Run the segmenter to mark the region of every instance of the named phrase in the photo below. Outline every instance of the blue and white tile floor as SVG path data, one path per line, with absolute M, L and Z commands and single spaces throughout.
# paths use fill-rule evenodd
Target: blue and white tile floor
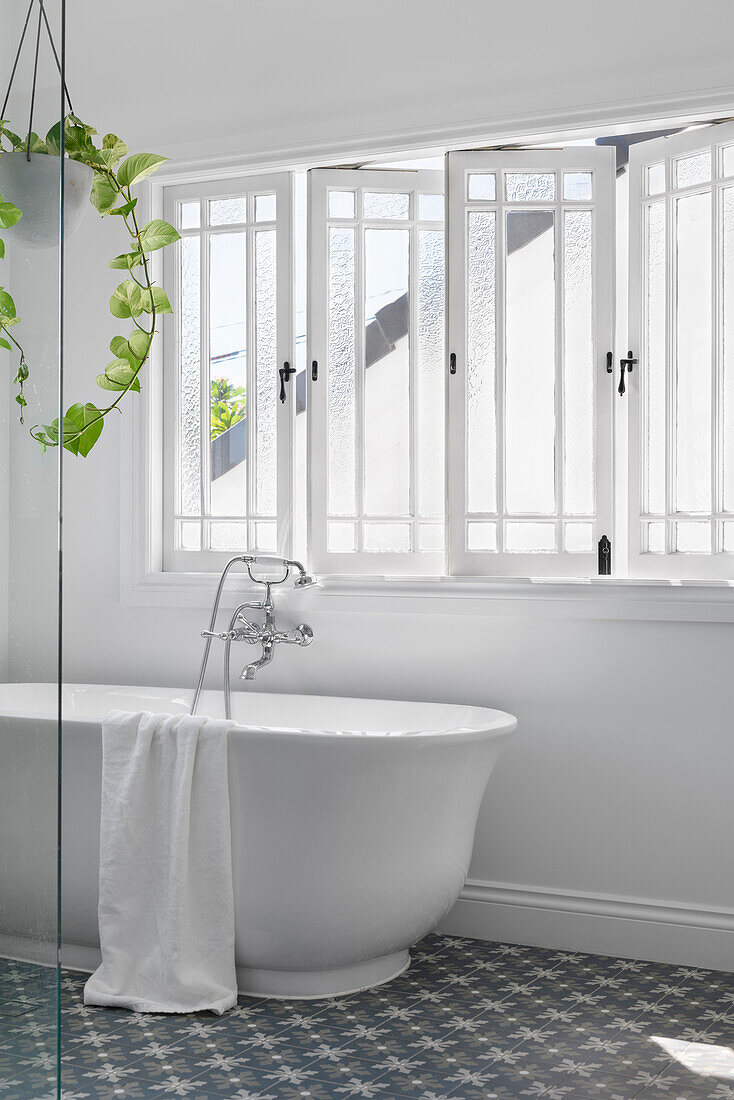
M 64 1100 L 223 1100 L 449 1100 L 594 1100 L 658 1100 L 734 1100 L 734 975 L 656 964 L 431 935 L 414 951 L 411 969 L 390 984 L 364 994 L 318 1002 L 284 1002 L 244 999 L 227 1015 L 157 1016 L 85 1007 L 81 996 L 84 977 L 68 971 L 62 979 L 62 1075 Z M 53 1096 L 54 1013 L 43 1005 L 44 980 L 23 964 L 0 963 L 0 1100 L 41 1100 Z

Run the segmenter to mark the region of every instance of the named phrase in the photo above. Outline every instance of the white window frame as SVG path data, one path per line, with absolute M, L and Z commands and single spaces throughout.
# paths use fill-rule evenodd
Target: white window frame
M 356 227 L 356 275 L 355 329 L 358 334 L 364 331 L 362 295 L 363 259 L 361 228 L 368 228 L 373 224 L 383 227 L 410 228 L 410 332 L 415 333 L 418 295 L 417 244 L 419 228 L 440 232 L 444 227 L 438 222 L 419 222 L 416 209 L 418 192 L 444 195 L 444 174 L 439 171 L 417 171 L 320 169 L 309 171 L 308 298 L 308 486 L 308 542 L 313 569 L 327 574 L 436 575 L 445 575 L 446 561 L 445 552 L 332 552 L 327 547 L 328 502 L 328 253 L 328 190 L 354 190 L 357 200 L 356 217 L 336 223 Z M 409 193 L 411 206 L 410 221 L 371 221 L 360 216 L 359 191 Z M 417 537 L 417 462 L 415 425 L 417 421 L 417 388 L 414 384 L 417 360 L 417 340 L 411 339 L 410 345 L 411 411 L 411 517 L 384 517 L 385 522 L 411 518 L 414 541 Z M 363 433 L 364 342 L 357 337 L 355 351 L 357 392 L 356 399 L 357 511 L 354 520 L 361 520 L 360 504 L 364 477 L 361 458 Z M 311 365 L 318 362 L 318 378 L 313 381 Z
M 630 150 L 629 311 L 629 348 L 639 361 L 627 381 L 629 404 L 629 427 L 628 550 L 630 575 L 637 578 L 704 581 L 734 579 L 734 554 L 721 551 L 709 554 L 677 553 L 673 548 L 672 529 L 675 520 L 711 519 L 712 533 L 720 521 L 734 517 L 717 510 L 720 489 L 717 456 L 721 426 L 719 397 L 722 369 L 722 304 L 718 296 L 721 262 L 719 240 L 721 193 L 724 187 L 734 187 L 734 176 L 724 178 L 720 171 L 720 147 L 734 144 L 734 127 L 731 123 L 696 129 L 634 145 Z M 675 322 L 676 271 L 676 197 L 699 193 L 711 191 L 711 291 L 712 459 L 711 514 L 674 512 L 676 327 Z M 646 372 L 645 351 L 645 215 L 648 205 L 663 202 L 666 213 L 666 318 L 665 351 L 666 395 L 665 514 L 644 514 L 644 472 L 642 458 Z M 673 165 L 678 157 L 711 149 L 712 182 L 681 188 L 673 187 Z M 643 523 L 662 520 L 666 524 L 665 553 L 643 552 Z M 662 162 L 665 167 L 665 190 L 657 195 L 645 196 L 647 167 Z
M 295 364 L 293 312 L 294 276 L 293 219 L 293 177 L 290 172 L 232 177 L 228 179 L 164 186 L 162 197 L 164 218 L 177 226 L 177 208 L 182 202 L 201 201 L 203 213 L 206 200 L 247 195 L 251 214 L 256 195 L 276 194 L 277 365 Z M 179 360 L 180 346 L 178 331 L 181 315 L 181 299 L 179 248 L 167 249 L 163 265 L 164 282 L 173 305 L 173 315 L 165 318 L 163 337 L 163 536 L 163 568 L 172 572 L 217 571 L 238 550 L 180 550 L 175 543 L 178 491 Z M 208 406 L 210 377 L 208 290 L 209 281 L 208 242 L 210 235 L 244 231 L 251 242 L 259 229 L 268 227 L 249 218 L 247 222 L 204 228 L 181 231 L 182 235 L 199 235 L 201 294 L 200 328 L 202 413 L 201 417 L 202 501 L 208 500 L 210 449 Z M 293 501 L 293 446 L 295 407 L 295 384 L 292 377 L 286 388 L 285 404 L 276 399 L 277 464 L 277 555 L 291 557 Z M 255 433 L 251 428 L 254 387 L 253 351 L 254 279 L 254 250 L 249 244 L 246 292 L 248 325 L 248 456 L 254 443 Z M 247 518 L 248 544 L 241 547 L 242 552 L 253 546 L 252 528 L 258 517 L 251 513 Z M 254 499 L 254 463 L 248 458 L 248 497 Z M 229 517 L 215 516 L 214 521 L 226 522 Z
M 448 489 L 450 570 L 453 575 L 527 577 L 591 577 L 598 573 L 597 542 L 602 535 L 612 536 L 613 451 L 611 382 L 606 370 L 607 354 L 613 347 L 614 315 L 614 232 L 615 184 L 614 149 L 590 146 L 555 150 L 462 151 L 448 154 L 448 352 L 456 356 L 456 371 L 448 380 Z M 504 273 L 499 259 L 504 256 L 504 214 L 507 210 L 547 209 L 556 212 L 556 385 L 555 399 L 556 449 L 563 445 L 563 343 L 562 295 L 563 211 L 594 209 L 593 289 L 595 382 L 595 517 L 596 536 L 591 553 L 570 553 L 562 550 L 563 516 L 559 511 L 555 519 L 559 551 L 526 553 L 471 551 L 466 549 L 466 524 L 469 519 L 503 523 L 503 403 L 504 355 Z M 467 430 L 466 216 L 468 210 L 496 210 L 497 244 L 495 328 L 496 332 L 497 485 L 498 513 L 470 515 L 467 502 Z M 503 172 L 556 173 L 556 199 L 552 201 L 507 202 L 504 197 Z M 582 202 L 563 200 L 562 171 L 591 171 L 594 180 L 592 200 Z M 496 200 L 467 201 L 467 182 L 470 173 L 496 173 Z M 556 503 L 562 503 L 562 462 L 556 462 Z M 530 515 L 508 518 L 524 520 L 537 518 Z

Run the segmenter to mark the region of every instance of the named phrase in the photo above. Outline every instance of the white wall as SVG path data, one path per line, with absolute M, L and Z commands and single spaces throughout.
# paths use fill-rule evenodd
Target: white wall
M 731 625 L 573 619 L 563 610 L 545 617 L 492 601 L 445 601 L 437 612 L 417 599 L 389 609 L 384 599 L 339 600 L 317 592 L 289 600 L 287 616 L 307 617 L 317 633 L 312 649 L 283 651 L 253 688 L 457 701 L 504 707 L 519 716 L 520 730 L 495 772 L 479 820 L 472 875 L 481 885 L 455 910 L 450 926 L 483 934 L 691 961 L 734 966 L 734 900 L 731 688 L 734 635 Z M 562 11 L 538 3 L 502 6 L 467 0 L 450 8 L 433 0 L 376 1 L 367 9 L 336 4 L 210 2 L 204 19 L 200 2 L 132 2 L 133 17 L 110 25 L 111 7 L 96 0 L 76 0 L 69 10 L 70 76 L 76 109 L 94 123 L 157 151 L 197 142 L 204 151 L 252 151 L 405 130 L 598 104 L 600 111 L 627 101 L 704 91 L 732 83 L 730 47 L 734 10 L 723 0 L 701 0 L 694 21 L 682 0 L 654 0 L 593 7 L 573 0 Z M 204 610 L 124 606 L 119 595 L 121 421 L 113 417 L 88 460 L 66 460 L 66 679 L 190 686 L 198 666 Z M 115 273 L 105 272 L 105 259 L 119 250 L 116 228 L 90 215 L 69 248 L 66 377 L 70 400 L 94 394 L 94 376 L 105 364 L 108 339 L 117 330 L 105 310 Z M 132 66 L 140 81 L 118 78 L 119 68 Z

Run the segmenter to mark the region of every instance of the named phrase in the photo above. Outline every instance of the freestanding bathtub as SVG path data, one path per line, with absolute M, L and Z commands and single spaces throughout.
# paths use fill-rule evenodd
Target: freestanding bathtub
M 229 759 L 238 981 L 242 993 L 309 998 L 345 993 L 390 980 L 409 965 L 409 947 L 435 926 L 455 903 L 467 875 L 480 803 L 501 749 L 516 727 L 516 718 L 500 711 L 456 705 L 257 693 L 235 693 Z M 65 687 L 62 789 L 62 958 L 69 965 L 92 969 L 98 963 L 97 887 L 102 755 L 100 719 L 111 709 L 187 713 L 192 692 L 167 689 L 80 685 Z M 0 685 L 0 733 L 55 720 L 55 685 Z M 221 693 L 204 691 L 198 713 L 222 717 Z M 0 884 L 11 896 L 27 884 L 27 867 L 20 881 Z M 22 864 L 23 859 L 5 861 L 5 869 Z

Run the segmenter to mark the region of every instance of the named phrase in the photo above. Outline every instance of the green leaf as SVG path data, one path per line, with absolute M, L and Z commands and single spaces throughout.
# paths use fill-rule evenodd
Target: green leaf
M 158 219 L 153 219 L 143 226 L 139 235 L 142 248 L 144 252 L 154 251 L 164 247 L 180 239 L 180 235 L 174 227 L 164 220 Z
M 109 307 L 112 314 L 118 318 L 138 317 L 143 311 L 141 290 L 133 280 L 125 280 L 118 286 L 110 299 Z
M 6 136 L 10 142 L 13 149 L 16 150 L 20 148 L 23 144 L 23 140 L 15 133 L 6 126 L 4 121 L 0 123 L 0 134 Z
M 90 195 L 90 201 L 103 217 L 117 202 L 119 193 L 107 176 L 96 173 L 94 178 Z
M 151 314 L 154 305 L 157 314 L 172 313 L 172 308 L 169 300 L 164 290 L 160 287 L 156 286 L 152 286 L 149 291 L 144 292 L 142 296 L 142 302 L 144 311 Z
M 101 158 L 108 167 L 114 170 L 122 159 L 128 154 L 129 150 L 126 144 L 114 134 L 106 134 L 103 139 L 103 146 L 99 154 Z
M 127 342 L 132 353 L 134 366 L 145 360 L 149 352 L 152 341 L 152 334 L 147 333 L 136 329 L 130 336 Z
M 10 351 L 12 351 L 12 347 L 10 343 L 6 340 L 4 338 L 0 338 L 0 347 Z
M 125 216 L 133 211 L 138 202 L 137 198 L 132 199 L 132 200 L 106 212 L 111 215 L 116 215 Z
M 121 391 L 129 387 L 136 392 L 140 392 L 140 384 L 135 371 L 128 361 L 119 358 L 112 361 L 105 369 L 104 374 L 97 376 L 97 383 L 101 388 Z
M 29 145 L 31 153 L 49 153 L 45 142 L 35 132 L 31 131 L 27 145 Z
M 67 411 L 63 421 L 63 427 L 64 447 L 72 453 L 86 457 L 101 434 L 104 424 L 104 420 L 100 410 L 90 402 L 85 405 L 77 404 L 70 407 Z
M 46 143 L 49 153 L 53 155 L 60 155 L 61 147 L 61 122 L 58 122 L 49 130 L 46 136 Z
M 6 325 L 8 321 L 16 318 L 16 308 L 12 297 L 8 292 L 0 288 L 0 318 Z
M 4 242 L 1 238 L 0 241 L 0 259 L 4 259 L 5 255 L 5 247 Z
M 128 253 L 120 254 L 108 263 L 109 267 L 115 269 L 122 269 L 131 270 L 135 267 L 143 263 L 143 254 L 140 252 L 130 252 Z
M 4 201 L 0 203 L 0 228 L 7 229 L 15 225 L 22 218 L 22 211 L 11 202 Z
M 125 187 L 129 187 L 156 171 L 168 158 L 149 153 L 138 153 L 129 157 L 121 164 L 117 173 L 118 182 Z

